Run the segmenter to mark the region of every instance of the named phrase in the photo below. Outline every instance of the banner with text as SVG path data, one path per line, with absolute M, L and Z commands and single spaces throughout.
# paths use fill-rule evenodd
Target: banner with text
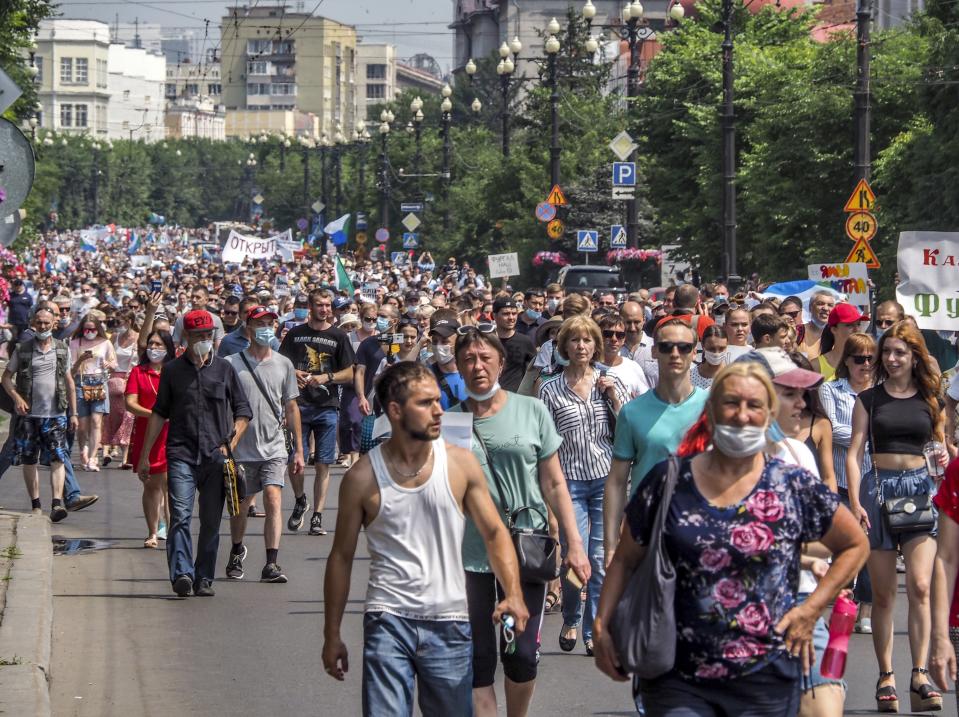
M 959 232 L 937 232 L 911 231 L 900 233 L 897 258 L 897 263 L 900 283 L 897 287 L 897 300 L 904 306 L 907 313 L 913 315 L 921 329 L 959 331 L 959 292 L 956 287 L 959 274 Z
M 491 279 L 504 277 L 519 276 L 520 274 L 517 252 L 494 255 L 488 255 L 489 275 Z
M 849 303 L 864 306 L 869 306 L 868 268 L 865 263 L 833 263 L 808 265 L 808 275 L 809 279 L 842 294 L 846 295 Z
M 242 235 L 232 229 L 222 251 L 222 262 L 227 263 L 241 263 L 247 258 L 255 260 L 267 258 L 271 258 L 277 253 L 276 238 L 264 239 Z

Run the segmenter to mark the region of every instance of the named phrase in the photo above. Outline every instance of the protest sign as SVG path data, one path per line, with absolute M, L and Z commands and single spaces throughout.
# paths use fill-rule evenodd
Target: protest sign
M 846 294 L 848 303 L 864 306 L 869 306 L 868 270 L 866 264 L 860 263 L 826 263 L 821 264 L 808 265 L 808 278 L 820 285 L 830 288 L 839 293 Z
M 152 264 L 152 257 L 148 255 L 135 255 L 130 258 L 131 267 L 136 268 L 149 268 Z
M 231 230 L 222 252 L 222 262 L 227 263 L 242 263 L 245 258 L 255 259 L 272 258 L 276 253 L 276 238 L 262 239 L 254 237 L 248 237 Z
M 921 329 L 959 331 L 959 292 L 956 287 L 959 274 L 959 232 L 938 232 L 910 231 L 900 233 L 897 260 L 900 283 L 897 287 L 897 300 L 904 306 L 907 313 L 913 315 Z
M 518 259 L 518 254 L 515 252 L 503 254 L 493 255 L 488 255 L 489 275 L 491 279 L 514 276 L 519 276 L 520 274 Z

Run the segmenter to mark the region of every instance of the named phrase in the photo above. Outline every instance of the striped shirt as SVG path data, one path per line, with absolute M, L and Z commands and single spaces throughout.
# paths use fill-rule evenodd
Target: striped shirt
M 610 411 L 606 398 L 595 385 L 599 373 L 595 371 L 589 401 L 585 401 L 568 386 L 564 372 L 544 380 L 539 389 L 538 395 L 550 412 L 563 441 L 557 453 L 567 480 L 583 481 L 604 478 L 609 474 L 613 449 L 613 430 L 610 424 Z M 628 399 L 626 388 L 618 378 L 611 376 L 620 405 L 625 405 Z
M 847 489 L 846 459 L 851 439 L 852 432 L 851 428 L 853 411 L 857 396 L 846 378 L 820 384 L 819 395 L 821 404 L 832 425 L 833 441 L 833 462 L 838 488 Z M 871 470 L 871 461 L 868 444 L 863 456 L 862 476 Z

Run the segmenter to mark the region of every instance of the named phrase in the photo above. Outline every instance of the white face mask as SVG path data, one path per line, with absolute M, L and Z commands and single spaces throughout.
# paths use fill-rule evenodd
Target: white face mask
M 151 362 L 158 363 L 165 358 L 167 353 L 165 349 L 148 349 L 146 352 L 148 358 Z
M 376 319 L 369 319 L 371 320 L 364 319 L 362 322 L 364 329 L 368 331 L 374 331 L 376 328 Z
M 755 455 L 763 451 L 767 443 L 766 431 L 768 427 L 717 425 L 713 427 L 712 438 L 714 447 L 720 452 L 732 458 L 743 458 Z
M 197 342 L 193 347 L 196 354 L 201 359 L 206 357 L 212 350 L 213 346 L 213 341 L 211 340 Z
M 716 366 L 722 365 L 726 360 L 727 356 L 727 352 L 715 352 L 703 351 L 703 357 L 706 362 L 711 365 Z
M 722 327 L 725 323 L 725 314 L 718 314 L 714 317 L 714 321 L 716 325 Z
M 94 331 L 86 331 L 86 329 L 83 333 L 83 337 L 88 340 L 92 340 L 96 338 L 97 337 L 97 333 L 94 329 Z
M 441 364 L 446 364 L 453 360 L 454 357 L 452 348 L 446 344 L 438 344 L 433 346 L 433 353 L 437 360 Z
M 480 402 L 486 401 L 492 398 L 500 389 L 500 385 L 498 381 L 490 388 L 490 390 L 483 394 L 477 394 L 472 392 L 467 386 L 465 390 L 468 396 L 475 401 Z

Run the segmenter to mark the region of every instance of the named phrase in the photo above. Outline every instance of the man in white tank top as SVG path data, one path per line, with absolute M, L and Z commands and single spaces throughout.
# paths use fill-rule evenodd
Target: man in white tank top
M 472 645 L 461 551 L 466 512 L 470 515 L 485 540 L 493 569 L 507 596 L 496 607 L 492 617 L 496 623 L 505 613 L 514 617 L 516 633 L 523 632 L 528 616 L 520 585 L 516 555 L 508 533 L 490 497 L 482 469 L 470 451 L 446 444 L 440 436 L 440 390 L 431 371 L 420 363 L 402 362 L 385 371 L 377 386 L 377 395 L 393 427 L 391 438 L 366 455 L 346 473 L 341 484 L 335 538 L 327 564 L 324 591 L 326 621 L 322 656 L 326 672 L 341 681 L 348 669 L 348 652 L 340 636 L 340 625 L 348 596 L 352 564 L 359 532 L 365 526 L 371 562 L 365 609 L 362 698 L 364 715 L 412 715 L 414 688 L 418 686 L 420 711 L 426 715 L 472 715 Z

